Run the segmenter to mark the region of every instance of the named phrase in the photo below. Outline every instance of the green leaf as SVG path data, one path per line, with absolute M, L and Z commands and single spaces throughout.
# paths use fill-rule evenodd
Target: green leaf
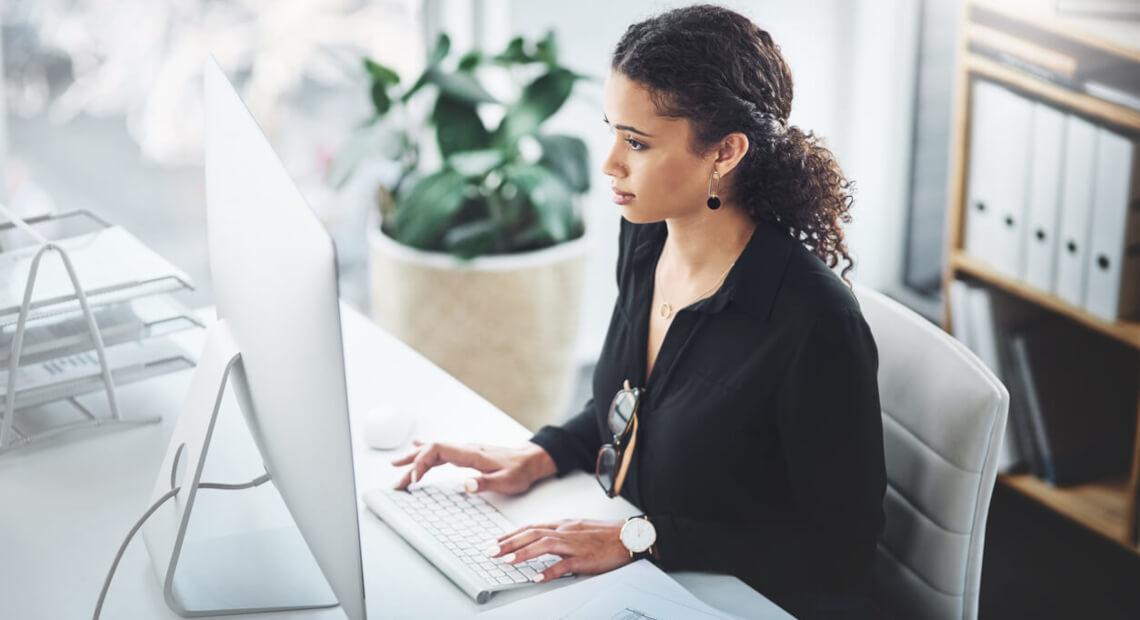
M 553 67 L 557 65 L 557 47 L 554 32 L 550 29 L 543 39 L 537 42 L 536 49 L 535 59 Z
M 485 253 L 494 246 L 500 235 L 501 230 L 499 223 L 491 219 L 481 219 L 458 225 L 451 229 L 444 235 L 443 244 L 444 248 L 459 258 L 464 259 L 470 259 Z
M 470 73 L 483 61 L 482 53 L 478 50 L 471 50 L 464 55 L 460 60 L 458 64 L 458 71 Z
M 538 163 L 553 172 L 567 187 L 571 192 L 580 193 L 588 191 L 590 178 L 588 163 L 588 150 L 585 143 L 580 138 L 563 135 L 537 135 L 536 138 L 542 147 L 543 154 Z
M 399 76 L 395 71 L 368 58 L 364 58 L 363 61 L 365 68 L 373 81 L 389 86 L 398 84 L 400 80 Z
M 391 109 L 391 100 L 388 94 L 386 85 L 382 82 L 377 81 L 372 84 L 371 91 L 371 99 L 378 116 L 384 116 Z
M 498 149 L 487 149 L 483 150 L 455 152 L 447 160 L 449 166 L 454 170 L 467 178 L 480 177 L 486 174 L 492 169 L 502 164 L 506 158 L 505 152 Z
M 426 68 L 413 85 L 401 98 L 403 102 L 407 102 L 414 94 L 427 84 L 434 84 L 438 86 L 441 92 L 453 98 L 473 103 L 499 103 L 497 99 L 481 86 L 471 73 L 462 72 L 448 73 L 435 64 Z
M 522 192 L 526 194 L 534 208 L 540 226 L 553 243 L 558 243 L 569 239 L 575 218 L 572 197 L 566 186 L 551 172 L 538 165 L 527 164 L 507 166 L 504 170 L 506 176 L 519 187 Z
M 491 144 L 491 136 L 482 123 L 473 104 L 452 98 L 441 93 L 432 112 L 432 121 L 436 127 L 437 139 L 442 157 L 446 158 L 457 152 L 487 149 Z
M 538 248 L 550 246 L 552 243 L 547 233 L 539 222 L 512 235 L 510 239 L 510 245 L 514 248 Z
M 407 133 L 398 129 L 393 129 L 381 132 L 377 140 L 383 157 L 390 160 L 397 161 L 404 159 L 412 145 Z
M 497 99 L 485 90 L 470 73 L 448 73 L 437 67 L 433 67 L 424 72 L 428 81 L 437 85 L 442 93 L 454 98 L 472 103 L 498 103 Z
M 508 111 L 496 133 L 496 140 L 501 144 L 512 144 L 521 136 L 533 134 L 541 124 L 562 106 L 569 96 L 577 76 L 572 72 L 563 68 L 554 68 L 526 86 L 519 100 Z
M 532 58 L 525 52 L 524 45 L 524 41 L 522 37 L 516 37 L 509 42 L 505 51 L 494 57 L 493 60 L 500 64 L 524 64 L 532 61 Z
M 386 159 L 396 161 L 402 158 L 409 147 L 407 135 L 400 131 L 385 127 L 373 127 L 352 134 L 330 162 L 326 175 L 328 182 L 337 189 L 341 189 L 360 164 L 378 156 Z
M 446 57 L 450 50 L 451 42 L 449 36 L 445 33 L 440 33 L 437 39 L 434 47 L 430 53 L 428 59 L 428 65 L 435 65 L 439 63 Z
M 428 83 L 428 73 L 433 67 L 428 67 L 416 80 L 413 84 L 412 87 L 401 96 L 401 101 L 407 103 L 415 93 Z
M 446 169 L 421 179 L 411 188 L 397 206 L 395 226 L 396 240 L 417 248 L 430 249 L 442 237 L 451 219 L 463 204 L 467 196 L 467 183 L 461 175 L 454 171 Z

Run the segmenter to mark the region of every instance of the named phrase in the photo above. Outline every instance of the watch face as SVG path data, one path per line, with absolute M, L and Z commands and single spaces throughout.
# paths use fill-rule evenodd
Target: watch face
M 654 527 L 647 519 L 641 518 L 635 518 L 627 521 L 621 531 L 620 537 L 624 545 L 631 551 L 635 553 L 640 553 L 650 548 L 654 543 L 656 539 L 656 532 Z

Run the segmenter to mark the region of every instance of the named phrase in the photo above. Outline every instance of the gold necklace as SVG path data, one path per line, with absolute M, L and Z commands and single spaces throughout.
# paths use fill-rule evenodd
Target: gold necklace
M 690 304 L 702 299 L 714 291 L 735 265 L 735 260 L 716 280 L 711 287 L 710 287 L 691 301 Z M 666 320 L 670 320 L 674 314 L 673 306 L 669 303 L 663 301 L 659 309 L 660 316 Z

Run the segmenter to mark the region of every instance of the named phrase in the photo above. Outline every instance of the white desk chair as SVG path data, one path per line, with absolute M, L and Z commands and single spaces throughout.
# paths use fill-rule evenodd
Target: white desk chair
M 879 381 L 888 487 L 884 503 L 887 524 L 877 552 L 875 571 L 877 604 L 892 618 L 923 619 L 975 619 L 977 614 L 986 521 L 996 474 L 998 453 L 1006 425 L 1009 399 L 1007 390 L 988 368 L 963 345 L 909 309 L 879 293 L 857 286 L 855 290 L 864 316 L 875 337 L 879 353 Z

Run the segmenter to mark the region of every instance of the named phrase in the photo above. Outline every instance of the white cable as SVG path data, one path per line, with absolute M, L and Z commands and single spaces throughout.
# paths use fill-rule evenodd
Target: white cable
M 126 548 L 136 532 L 154 512 L 168 500 L 176 495 L 182 487 L 178 487 L 169 491 L 153 504 L 133 526 L 120 546 L 111 566 L 100 593 L 98 601 L 94 611 L 93 620 L 98 620 L 100 616 L 102 607 L 106 596 L 114 573 Z
M 176 487 L 166 493 L 150 506 L 137 522 L 131 528 L 118 550 L 110 568 L 100 593 L 93 615 L 93 620 L 98 620 L 115 571 L 129 543 L 133 537 L 151 515 L 167 501 L 177 495 L 182 487 Z M 215 483 L 199 483 L 199 489 L 239 490 L 258 486 L 270 480 L 270 475 L 267 473 L 246 483 L 233 484 Z
M 235 484 L 213 483 L 202 483 L 198 485 L 200 489 L 236 490 L 240 490 L 259 486 L 270 480 L 270 475 L 267 473 L 246 483 Z

